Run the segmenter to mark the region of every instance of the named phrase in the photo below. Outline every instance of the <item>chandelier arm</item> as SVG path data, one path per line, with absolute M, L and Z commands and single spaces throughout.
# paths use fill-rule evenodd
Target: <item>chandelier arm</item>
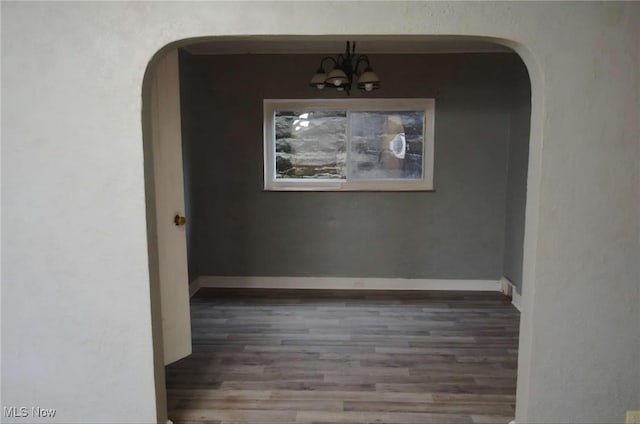
M 346 62 L 347 58 L 346 56 L 342 54 L 338 54 L 335 60 L 336 65 L 340 67 L 340 68 L 344 68 L 343 67 Z
M 329 60 L 333 62 L 334 66 L 337 65 L 337 60 L 330 56 L 325 56 L 321 61 L 319 67 L 319 69 L 322 69 L 324 73 L 324 65 L 326 60 Z
M 361 63 L 366 63 L 366 66 L 369 67 L 371 66 L 369 61 L 368 56 L 364 55 L 360 55 L 357 59 L 356 64 L 353 70 L 355 75 L 360 75 L 360 73 L 358 71 L 359 67 Z
M 348 40 L 346 43 L 345 53 L 345 57 L 348 58 L 351 56 L 350 42 Z

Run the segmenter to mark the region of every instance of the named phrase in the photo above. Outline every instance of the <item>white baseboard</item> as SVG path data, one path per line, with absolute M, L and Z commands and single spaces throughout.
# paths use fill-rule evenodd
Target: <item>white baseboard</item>
M 514 284 L 507 278 L 503 276 L 500 281 L 501 291 L 506 295 L 512 298 L 512 304 L 521 312 L 521 296 Z
M 514 289 L 512 300 L 512 303 L 517 310 L 518 308 L 518 311 L 521 311 L 522 300 L 521 299 L 521 295 Z
M 190 298 L 194 296 L 197 291 L 201 288 L 199 281 L 199 278 L 197 278 L 189 283 L 189 296 Z
M 280 277 L 248 276 L 244 277 L 232 276 L 200 276 L 191 284 L 198 289 L 202 287 L 211 288 L 259 288 L 282 289 L 321 289 L 344 290 L 450 290 L 473 291 L 501 291 L 501 282 L 494 280 L 459 280 L 435 279 L 372 278 L 330 277 Z

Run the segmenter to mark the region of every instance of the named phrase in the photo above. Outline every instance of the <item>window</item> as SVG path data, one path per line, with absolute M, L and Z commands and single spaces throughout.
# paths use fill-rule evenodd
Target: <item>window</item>
M 433 151 L 434 99 L 345 99 L 281 100 L 264 99 L 264 164 L 265 190 L 318 191 L 394 191 L 433 190 Z

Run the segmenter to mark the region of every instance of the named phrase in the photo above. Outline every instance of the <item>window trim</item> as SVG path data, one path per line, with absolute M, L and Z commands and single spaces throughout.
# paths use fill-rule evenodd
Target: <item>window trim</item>
M 264 191 L 433 191 L 434 133 L 435 100 L 431 98 L 382 99 L 378 98 L 332 99 L 263 99 Z M 425 114 L 423 149 L 422 179 L 418 180 L 387 179 L 371 180 L 350 180 L 348 176 L 346 180 L 316 180 L 305 178 L 295 179 L 291 178 L 276 180 L 275 147 L 275 112 L 280 111 L 287 111 L 299 109 L 315 109 L 323 110 L 372 111 L 391 111 L 424 110 Z M 347 145 L 347 164 L 349 160 L 350 146 Z

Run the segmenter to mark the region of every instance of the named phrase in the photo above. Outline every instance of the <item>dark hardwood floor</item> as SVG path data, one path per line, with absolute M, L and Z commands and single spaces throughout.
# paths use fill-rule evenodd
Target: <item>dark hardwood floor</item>
M 191 302 L 193 355 L 166 367 L 169 418 L 176 423 L 420 423 L 508 423 L 514 416 L 519 320 L 519 314 L 506 297 L 497 292 L 442 292 L 201 289 Z

